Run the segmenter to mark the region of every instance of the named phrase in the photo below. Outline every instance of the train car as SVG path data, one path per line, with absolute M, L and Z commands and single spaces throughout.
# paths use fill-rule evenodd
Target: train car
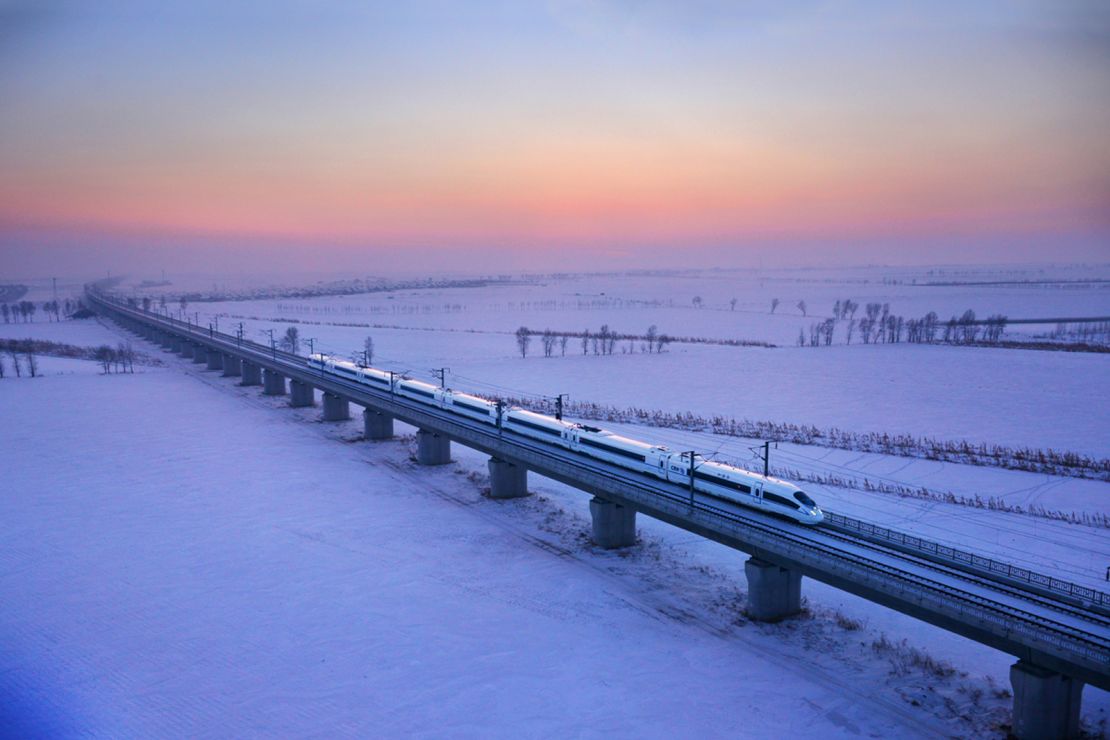
M 497 405 L 489 400 L 461 392 L 448 390 L 443 393 L 443 408 L 464 416 L 495 425 L 497 424 Z
M 570 449 L 573 443 L 573 438 L 577 425 L 548 416 L 529 411 L 518 407 L 511 407 L 504 413 L 502 425 L 504 429 L 529 437 Z
M 417 401 L 438 407 L 443 407 L 444 390 L 430 383 L 413 379 L 402 379 L 395 384 L 396 392 Z
M 320 353 L 314 353 L 308 357 L 308 365 L 323 372 L 346 378 L 388 392 L 391 388 L 391 377 L 390 373 L 373 368 L 358 365 L 353 362 Z
M 586 454 L 639 472 L 646 473 L 662 478 L 666 477 L 665 465 L 672 453 L 665 447 L 651 444 L 619 435 L 599 428 L 585 425 L 574 425 L 574 431 L 572 448 Z
M 824 519 L 823 513 L 814 501 L 796 486 L 788 481 L 756 474 L 731 465 L 705 460 L 695 453 L 694 458 L 694 489 L 721 499 L 791 518 L 805 524 L 818 524 Z M 686 486 L 690 485 L 690 452 L 674 454 L 667 464 L 668 480 Z

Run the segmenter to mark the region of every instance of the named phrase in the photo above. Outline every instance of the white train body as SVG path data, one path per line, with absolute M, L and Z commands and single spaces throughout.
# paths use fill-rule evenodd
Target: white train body
M 628 438 L 600 428 L 565 421 L 517 407 L 506 407 L 499 413 L 497 404 L 484 398 L 448 389 L 322 354 L 312 354 L 307 361 L 310 367 L 424 404 L 489 424 L 528 438 L 554 445 L 631 470 L 684 486 L 689 488 L 693 466 L 693 488 L 702 494 L 787 517 L 804 524 L 819 524 L 825 518 L 820 507 L 794 484 L 777 478 L 755 474 L 737 467 L 706 460 L 695 453 L 692 467 L 689 452 L 674 452 L 666 447 Z

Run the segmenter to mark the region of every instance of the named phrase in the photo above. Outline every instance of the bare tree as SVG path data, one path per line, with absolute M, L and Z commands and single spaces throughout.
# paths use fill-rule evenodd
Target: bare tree
M 696 308 L 701 308 L 703 304 L 703 300 L 701 296 L 695 296 L 692 300 L 693 306 Z
M 849 346 L 852 340 L 854 330 L 856 326 L 856 321 L 854 318 L 848 320 L 846 331 L 846 342 Z
M 645 336 L 649 353 L 651 352 L 658 336 L 658 330 L 656 325 L 652 325 L 648 328 Z
M 780 303 L 780 300 L 777 298 L 773 298 L 771 302 L 771 313 L 774 314 L 776 310 Z
M 730 301 L 730 310 L 734 311 L 737 303 L 737 298 L 733 297 Z
M 364 340 L 363 353 L 363 364 L 369 366 L 372 364 L 374 352 L 374 342 L 371 336 L 367 336 Z
M 796 344 L 800 347 L 804 347 L 806 344 L 806 338 L 804 329 L 799 329 L 799 336 Z
M 566 350 L 569 339 L 569 335 L 564 333 L 560 338 L 559 341 L 561 356 L 566 356 Z
M 106 345 L 102 345 L 95 350 L 94 358 L 100 363 L 103 373 L 107 374 L 111 372 L 111 368 L 114 360 L 114 352 L 110 346 Z
M 521 326 L 515 333 L 518 349 L 520 351 L 522 358 L 526 358 L 528 349 L 531 339 L 531 332 L 527 327 Z
M 143 297 L 142 302 L 143 312 L 149 312 L 151 307 L 152 302 L 150 297 Z
M 38 370 L 37 357 L 35 345 L 33 340 L 26 340 L 23 344 L 23 354 L 29 374 L 33 378 L 38 375 Z
M 116 358 L 117 366 L 121 372 L 127 372 L 134 373 L 133 365 L 134 357 L 134 351 L 130 342 L 120 342 L 116 349 Z
M 296 326 L 289 326 L 281 340 L 281 347 L 292 354 L 299 354 L 300 345 L 299 332 Z
M 656 352 L 659 353 L 663 352 L 666 346 L 673 341 L 672 338 L 665 334 L 660 334 L 657 340 L 657 348 Z
M 2 355 L 0 355 L 0 379 L 3 379 L 5 376 L 5 366 Z
M 978 325 L 974 323 L 976 319 L 976 315 L 973 310 L 969 309 L 959 318 L 960 334 L 960 340 L 964 343 L 972 343 L 976 340 L 979 329 Z
M 807 316 L 807 306 L 805 300 L 800 300 L 796 305 L 798 309 L 803 313 L 803 317 Z
M 590 341 L 590 333 L 588 329 L 583 332 L 581 339 L 581 343 L 582 353 L 584 355 L 588 354 L 588 350 Z
M 10 341 L 6 348 L 9 356 L 12 362 L 16 377 L 21 377 L 22 375 L 18 349 L 14 341 Z
M 3 317 L 5 323 L 10 323 L 10 310 L 8 304 L 0 304 L 0 313 L 2 313 Z
M 541 341 L 545 358 L 552 356 L 556 339 L 554 332 L 550 328 L 546 328 L 541 335 Z
M 179 301 L 179 304 L 182 315 L 187 311 L 188 301 L 186 297 L 182 296 Z

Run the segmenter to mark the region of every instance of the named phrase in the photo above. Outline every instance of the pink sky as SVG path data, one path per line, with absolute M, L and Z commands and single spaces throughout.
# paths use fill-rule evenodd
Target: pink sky
M 311 14 L 301 4 L 277 5 L 263 17 L 243 6 L 195 3 L 159 8 L 124 2 L 94 7 L 71 5 L 10 7 L 0 59 L 0 272 L 15 275 L 41 271 L 63 253 L 86 269 L 111 261 L 117 270 L 153 268 L 160 262 L 235 250 L 296 262 L 389 263 L 399 250 L 415 248 L 451 256 L 444 267 L 487 269 L 511 254 L 513 265 L 567 260 L 587 266 L 599 256 L 664 264 L 699 254 L 738 263 L 771 253 L 784 264 L 822 256 L 857 262 L 898 251 L 903 260 L 1106 259 L 1110 254 L 1110 54 L 1108 14 L 1095 3 L 1033 2 L 891 10 L 881 3 L 803 4 L 789 11 L 757 3 L 741 11 L 715 3 L 566 2 L 525 9 L 483 4 L 467 7 L 430 3 Z

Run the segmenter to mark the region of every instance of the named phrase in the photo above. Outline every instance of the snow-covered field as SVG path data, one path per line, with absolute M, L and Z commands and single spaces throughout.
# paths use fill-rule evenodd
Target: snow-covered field
M 24 432 L 0 451 L 8 485 L 0 502 L 4 560 L 0 581 L 0 677 L 5 727 L 23 736 L 453 735 L 618 736 L 935 736 L 971 728 L 942 705 L 915 710 L 898 692 L 949 697 L 970 710 L 969 691 L 987 686 L 979 671 L 964 679 L 887 675 L 890 666 L 870 647 L 871 631 L 844 633 L 826 614 L 779 627 L 760 627 L 741 620 L 740 558 L 733 556 L 731 572 L 701 563 L 657 536 L 631 556 L 600 552 L 584 544 L 584 496 L 568 514 L 559 490 L 529 501 L 499 503 L 484 499 L 466 472 L 476 460 L 442 470 L 414 470 L 405 442 L 372 445 L 330 439 L 345 434 L 233 386 L 186 365 L 125 376 L 55 375 L 56 361 L 47 361 L 47 377 L 0 384 L 6 419 Z M 997 710 L 1002 701 L 986 695 L 979 705 Z M 80 412 L 42 414 L 43 408 Z
M 0 691 L 11 698 L 0 721 L 31 734 L 161 735 L 324 734 L 715 736 L 1000 735 L 1008 714 L 1007 656 L 807 580 L 808 615 L 774 627 L 744 621 L 742 555 L 641 516 L 641 546 L 613 554 L 590 546 L 585 495 L 533 476 L 530 499 L 498 503 L 482 497 L 484 458 L 456 446 L 453 466 L 418 470 L 409 459 L 411 441 L 365 444 L 358 423 L 318 424 L 318 409 L 296 410 L 134 340 L 168 364 L 126 376 L 102 376 L 91 362 L 43 358 L 44 378 L 0 381 L 0 410 L 15 430 L 0 450 L 7 486 L 0 503 Z M 670 334 L 790 342 L 804 319 L 779 314 L 802 295 L 811 306 L 846 296 L 863 303 L 887 292 L 896 313 L 1109 314 L 1106 289 L 939 288 L 877 282 L 864 275 L 828 277 L 573 278 L 505 288 L 190 305 L 204 324 L 217 313 L 222 331 L 243 320 L 248 338 L 298 317 L 302 336 L 347 355 L 372 334 L 380 364 L 427 377 L 432 367 L 451 367 L 451 384 L 493 394 L 571 394 L 574 400 L 1079 451 L 1107 458 L 1109 389 L 1106 355 L 905 345 L 760 349 L 672 344 L 663 355 L 584 356 L 573 339 L 566 357 L 542 358 L 537 338 L 527 359 L 519 358 L 511 332 L 517 327 L 641 331 L 653 322 Z M 825 507 L 1099 587 L 1110 562 L 1109 530 L 1019 515 L 814 484 L 808 487 Z M 798 445 L 781 445 L 772 461 L 804 470 L 981 496 L 1068 512 L 1105 513 L 1106 483 Z M 0 325 L 0 336 L 93 345 L 131 338 L 110 326 L 86 322 Z M 627 433 L 750 463 L 751 440 L 628 425 Z M 1106 728 L 1110 695 L 1087 687 L 1083 709 L 1090 729 Z M 951 663 L 951 676 L 920 669 L 909 647 Z M 954 293 L 927 306 L 917 291 Z M 1033 290 L 1044 294 L 1034 309 L 1020 310 Z M 760 305 L 781 294 L 775 317 Z M 703 296 L 704 308 L 694 310 L 686 293 Z
M 542 280 L 530 284 L 472 289 L 419 290 L 358 296 L 187 304 L 186 312 L 203 326 L 215 321 L 221 330 L 233 333 L 241 322 L 246 338 L 268 343 L 267 328 L 280 336 L 292 324 L 319 349 L 348 357 L 361 350 L 366 335 L 375 338 L 375 364 L 428 378 L 433 368 L 450 367 L 454 387 L 503 394 L 571 395 L 574 399 L 745 418 L 1041 448 L 1057 448 L 1106 457 L 1110 427 L 1104 410 L 1110 406 L 1110 359 L 1107 355 L 902 344 L 845 346 L 840 338 L 830 347 L 796 347 L 798 332 L 830 314 L 836 300 L 891 303 L 891 312 L 915 317 L 933 309 L 944 319 L 972 307 L 980 317 L 1003 312 L 1013 317 L 1110 315 L 1110 282 L 1063 288 L 1024 285 L 936 287 L 911 284 L 909 275 L 875 270 L 861 275 L 814 272 L 756 275 L 731 273 L 670 277 L 595 276 Z M 582 355 L 580 340 L 570 339 L 565 356 L 543 357 L 538 336 L 532 340 L 529 357 L 521 359 L 512 333 L 518 328 L 597 332 L 603 324 L 620 333 L 643 333 L 652 325 L 667 334 L 723 340 L 744 339 L 776 343 L 776 349 L 674 343 L 661 355 L 643 354 L 640 343 L 620 342 L 611 356 Z M 1019 334 L 1046 330 L 1046 326 L 1010 328 Z M 805 299 L 810 315 L 804 318 L 794 304 Z M 773 316 L 769 311 L 772 296 L 783 300 Z M 959 276 L 966 279 L 1006 276 L 990 273 Z M 916 275 L 920 280 L 945 278 L 925 272 Z M 693 296 L 702 296 L 703 308 L 693 308 Z

